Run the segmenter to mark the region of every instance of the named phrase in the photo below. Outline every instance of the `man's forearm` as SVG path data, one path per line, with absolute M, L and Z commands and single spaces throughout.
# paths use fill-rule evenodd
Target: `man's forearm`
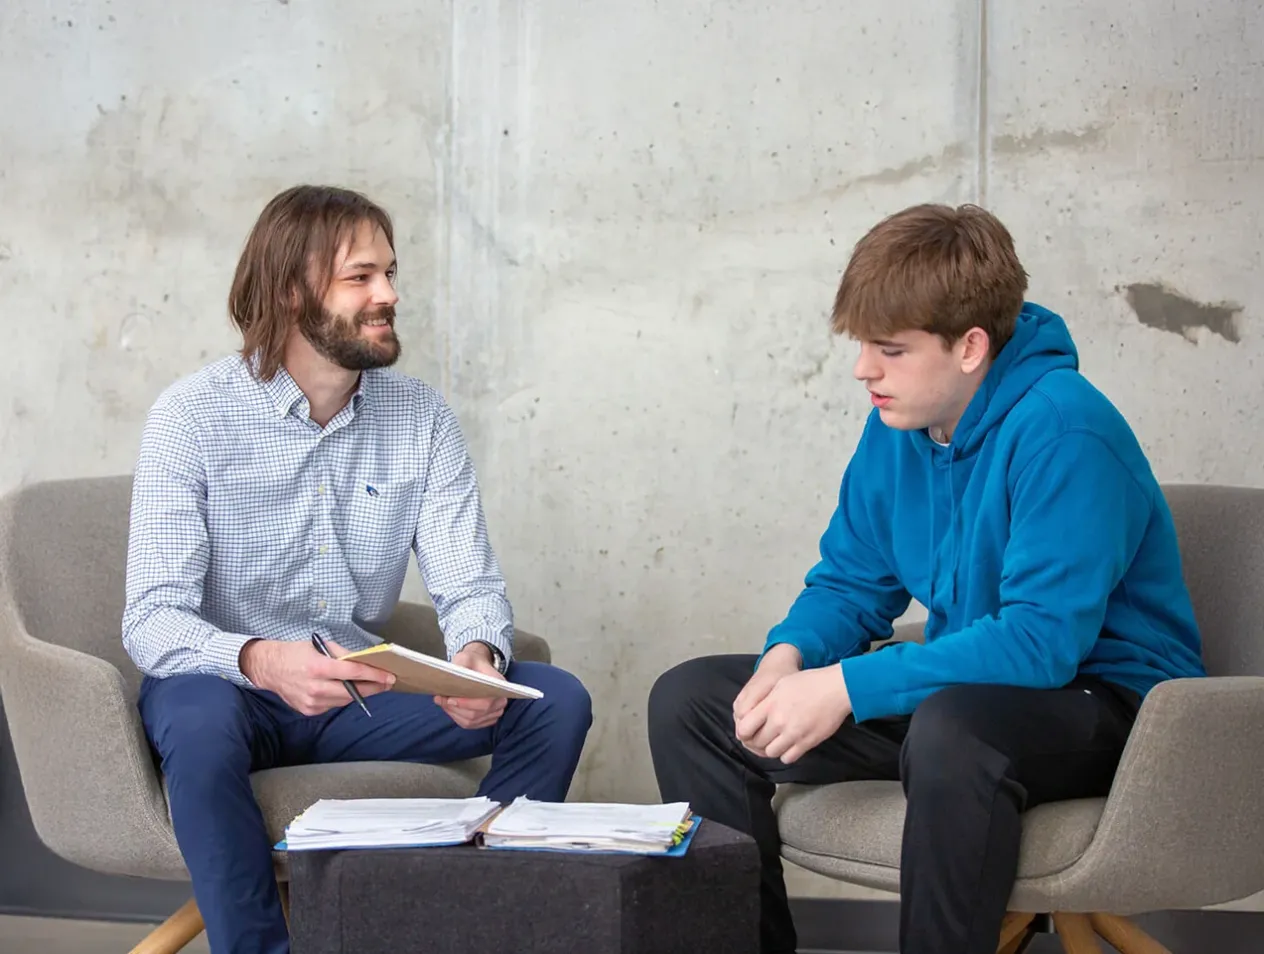
M 250 685 L 241 668 L 240 657 L 243 647 L 255 637 L 221 631 L 192 612 L 168 606 L 160 606 L 145 610 L 129 610 L 124 617 L 123 641 L 126 650 L 139 669 L 146 675 L 161 678 L 190 674 L 209 674 L 223 677 L 239 685 Z

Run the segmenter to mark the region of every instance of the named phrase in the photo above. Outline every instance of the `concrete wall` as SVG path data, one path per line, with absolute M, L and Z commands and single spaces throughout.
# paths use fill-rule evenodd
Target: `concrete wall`
M 826 2 L 655 3 L 546 0 L 474 4 L 378 2 L 355 9 L 325 0 L 229 0 L 201 8 L 140 0 L 49 5 L 10 0 L 0 10 L 0 239 L 0 280 L 8 374 L 0 379 L 0 490 L 37 478 L 127 471 L 147 406 L 164 385 L 234 346 L 223 303 L 241 240 L 265 200 L 296 180 L 332 181 L 369 191 L 398 218 L 405 369 L 438 384 L 458 410 L 480 467 L 489 517 L 522 627 L 542 633 L 595 693 L 598 719 L 575 793 L 582 798 L 655 798 L 644 735 L 644 698 L 657 672 L 694 653 L 755 649 L 798 590 L 868 405 L 849 375 L 854 346 L 828 337 L 825 316 L 851 244 L 881 216 L 918 201 L 983 201 L 1012 227 L 1038 301 L 1064 313 L 1081 349 L 1084 370 L 1131 418 L 1162 479 L 1263 485 L 1258 364 L 1264 356 L 1264 64 L 1258 51 L 1264 13 L 1249 0 L 1071 0 L 1058 4 Z M 796 891 L 831 891 L 805 876 Z

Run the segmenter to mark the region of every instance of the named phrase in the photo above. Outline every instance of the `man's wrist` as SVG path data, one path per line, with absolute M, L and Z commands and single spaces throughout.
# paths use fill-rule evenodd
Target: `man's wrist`
M 266 640 L 259 638 L 253 638 L 243 644 L 238 654 L 238 667 L 245 678 L 255 687 L 264 688 L 261 662 L 266 652 Z
M 788 643 L 778 643 L 767 650 L 760 664 L 760 668 L 768 664 L 777 668 L 800 670 L 803 662 L 802 655 L 798 648 Z
M 457 655 L 465 654 L 474 656 L 481 659 L 488 664 L 494 664 L 495 660 L 495 655 L 492 647 L 489 643 L 479 640 L 471 640 L 465 644 L 458 650 Z

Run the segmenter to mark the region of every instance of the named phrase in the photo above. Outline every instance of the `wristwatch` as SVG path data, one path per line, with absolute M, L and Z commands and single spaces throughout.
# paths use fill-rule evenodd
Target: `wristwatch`
M 477 641 L 488 647 L 492 656 L 492 663 L 503 676 L 506 672 L 508 663 L 504 655 L 499 648 L 489 642 L 478 640 Z

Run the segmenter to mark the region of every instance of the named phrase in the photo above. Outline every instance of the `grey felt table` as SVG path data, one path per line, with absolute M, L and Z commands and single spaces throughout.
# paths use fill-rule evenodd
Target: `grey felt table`
M 703 819 L 685 856 L 675 858 L 480 849 L 471 845 L 438 848 L 292 852 L 289 856 L 292 954 L 384 954 L 470 952 L 481 954 L 544 954 L 550 952 L 601 954 L 694 954 L 704 951 L 757 954 L 759 861 L 757 848 L 750 837 Z

